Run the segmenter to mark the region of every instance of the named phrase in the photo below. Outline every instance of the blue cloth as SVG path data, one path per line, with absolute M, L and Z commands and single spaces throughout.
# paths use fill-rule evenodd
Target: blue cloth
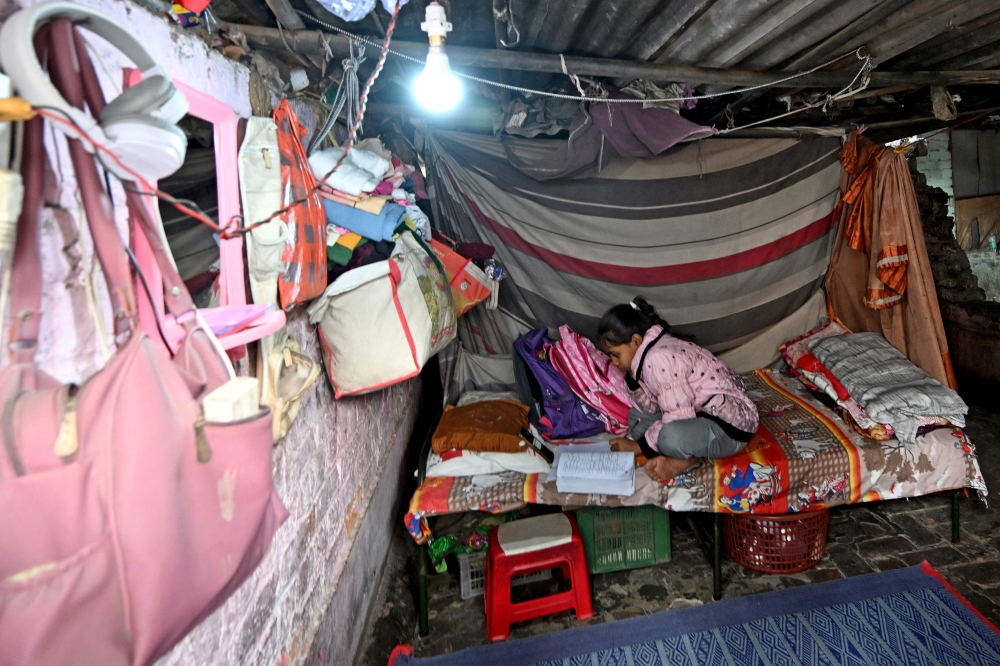
M 703 664 L 757 665 L 762 664 L 937 664 L 941 666 L 1000 665 L 1000 636 L 937 579 L 927 564 L 901 569 L 716 602 L 703 606 L 568 630 L 514 641 L 507 641 L 428 658 L 398 656 L 393 666 L 458 666 L 466 664 L 502 664 L 506 666 L 626 666 L 699 666 Z
M 366 238 L 376 241 L 391 241 L 395 231 L 405 220 L 406 208 L 393 203 L 386 203 L 378 215 L 350 207 L 328 199 L 322 198 L 328 223 L 345 228 Z

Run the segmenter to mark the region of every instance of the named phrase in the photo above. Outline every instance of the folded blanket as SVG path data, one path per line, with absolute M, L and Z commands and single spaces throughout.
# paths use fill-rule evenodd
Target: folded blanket
M 390 161 L 373 152 L 357 148 L 353 148 L 349 151 L 348 160 L 358 167 L 367 171 L 377 178 L 381 179 L 388 173 L 393 171 L 392 165 Z M 332 150 L 338 151 L 343 150 L 336 148 Z
M 323 204 L 326 212 L 328 223 L 345 228 L 366 238 L 377 241 L 391 240 L 395 230 L 405 219 L 405 208 L 389 202 L 383 206 L 381 212 L 377 215 L 336 202 L 323 197 Z
M 352 149 L 341 166 L 324 181 L 326 185 L 350 195 L 356 196 L 373 190 L 382 182 L 382 177 L 392 166 L 387 160 L 367 151 Z M 308 158 L 316 179 L 322 179 L 336 164 L 342 153 L 342 148 L 336 147 L 316 152 Z
M 354 208 L 376 215 L 380 214 L 388 200 L 380 196 L 374 196 L 370 197 L 366 197 L 354 204 Z
M 325 184 L 335 189 L 350 195 L 359 195 L 365 192 L 369 192 L 379 185 L 380 179 L 346 160 L 342 165 L 325 180 Z M 322 179 L 335 165 L 339 155 L 330 155 L 328 151 L 320 151 L 310 156 L 309 161 L 316 179 Z
M 926 417 L 942 418 L 959 427 L 964 427 L 968 407 L 957 393 L 939 382 L 914 364 L 877 333 L 856 333 L 819 339 L 809 344 L 809 348 L 817 358 L 840 382 L 873 420 L 892 426 L 899 441 L 909 445 L 915 442 L 922 419 Z

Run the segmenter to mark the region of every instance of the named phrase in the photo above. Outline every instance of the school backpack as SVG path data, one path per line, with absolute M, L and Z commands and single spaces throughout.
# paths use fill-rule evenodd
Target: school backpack
M 609 356 L 597 349 L 591 341 L 575 332 L 567 324 L 559 328 L 561 339 L 552 345 L 550 356 L 553 367 L 564 379 L 573 392 L 585 403 L 602 415 L 609 433 L 621 435 L 628 430 L 628 415 L 632 404 L 625 382 L 625 373 L 613 365 Z
M 551 347 L 546 327 L 528 332 L 518 337 L 514 345 L 515 376 L 519 379 L 518 390 L 526 404 L 533 407 L 531 417 L 538 417 L 537 425 L 546 439 L 571 439 L 588 437 L 605 431 L 605 425 L 598 413 L 580 401 L 563 378 L 554 368 L 549 357 Z

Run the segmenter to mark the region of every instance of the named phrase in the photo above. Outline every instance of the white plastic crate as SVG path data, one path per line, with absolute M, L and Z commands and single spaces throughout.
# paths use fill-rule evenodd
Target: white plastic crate
M 461 599 L 466 600 L 484 594 L 485 586 L 485 566 L 486 552 L 470 553 L 463 553 L 457 554 L 460 567 Z M 512 586 L 521 585 L 538 581 L 549 580 L 552 575 L 551 570 L 544 570 L 535 573 L 514 577 L 511 582 Z

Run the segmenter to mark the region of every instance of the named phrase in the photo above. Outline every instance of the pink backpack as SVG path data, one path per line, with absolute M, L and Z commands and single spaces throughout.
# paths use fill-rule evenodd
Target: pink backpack
M 68 143 L 91 234 L 111 295 L 118 347 L 104 368 L 80 386 L 64 386 L 40 371 L 34 361 L 39 331 L 42 278 L 38 238 L 45 158 L 42 117 L 26 122 L 22 170 L 26 187 L 12 270 L 10 363 L 0 376 L 0 666 L 82 664 L 108 666 L 150 664 L 165 653 L 239 587 L 265 555 L 273 534 L 288 515 L 271 484 L 272 416 L 266 409 L 248 420 L 221 424 L 206 423 L 201 413 L 200 399 L 230 378 L 218 344 L 201 327 L 192 302 L 139 195 L 129 194 L 129 203 L 153 249 L 164 278 L 168 309 L 188 331 L 173 359 L 138 328 L 130 269 L 93 158 L 77 140 Z M 49 49 L 51 77 L 70 103 L 81 108 L 84 92 L 95 116 L 104 102 L 86 49 L 68 21 L 62 18 L 43 28 L 52 34 L 35 42 Z
M 550 354 L 551 363 L 569 385 L 573 392 L 602 415 L 608 433 L 624 434 L 628 427 L 628 412 L 632 405 L 622 371 L 615 367 L 608 356 L 596 348 L 590 340 L 577 334 L 567 324 L 559 328 L 561 339 L 553 344 Z

